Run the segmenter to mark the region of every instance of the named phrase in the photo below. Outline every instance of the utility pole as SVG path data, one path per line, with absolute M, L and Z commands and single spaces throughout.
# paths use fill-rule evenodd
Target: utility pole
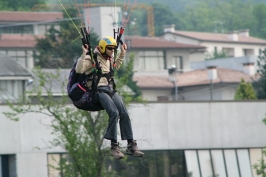
M 178 101 L 178 91 L 177 76 L 177 69 L 175 65 L 172 65 L 172 67 L 168 69 L 168 72 L 171 77 L 172 77 L 171 80 L 172 80 L 174 84 L 174 88 L 175 92 L 174 99 L 176 101 Z

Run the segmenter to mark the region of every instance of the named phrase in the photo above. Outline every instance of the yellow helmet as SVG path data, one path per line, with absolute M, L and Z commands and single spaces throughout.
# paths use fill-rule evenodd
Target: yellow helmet
M 102 38 L 99 42 L 99 48 L 101 53 L 105 53 L 106 47 L 107 46 L 117 46 L 116 40 L 113 38 L 109 36 L 106 36 Z

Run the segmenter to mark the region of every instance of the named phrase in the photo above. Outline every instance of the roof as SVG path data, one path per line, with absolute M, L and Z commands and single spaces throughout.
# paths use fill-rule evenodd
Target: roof
M 31 77 L 32 75 L 30 71 L 28 71 L 28 70 L 13 59 L 7 56 L 0 53 L 0 76 L 1 78 L 6 77 Z
M 0 14 L 0 22 L 30 22 L 47 21 L 51 21 L 64 18 L 62 12 L 33 12 L 15 11 L 1 11 Z
M 244 43 L 261 44 L 265 44 L 266 46 L 266 40 L 260 39 L 255 37 L 240 35 L 238 33 L 238 40 L 236 41 L 231 40 L 228 36 L 229 34 L 214 33 L 202 32 L 184 31 L 175 31 L 171 33 L 174 34 L 190 38 L 202 41 L 222 42 L 239 43 Z
M 177 75 L 178 87 L 196 86 L 209 84 L 211 82 L 208 78 L 208 69 L 199 69 L 201 70 L 196 70 L 182 73 Z M 134 81 L 137 81 L 137 85 L 141 88 L 147 88 L 158 89 L 162 88 L 167 89 L 172 88 L 174 87 L 173 82 L 169 80 L 169 76 L 152 76 L 142 75 L 144 76 L 137 75 L 139 76 L 134 76 Z M 217 78 L 212 81 L 212 83 L 216 84 L 223 83 L 230 84 L 240 83 L 242 78 L 247 82 L 251 82 L 252 81 L 251 76 L 244 73 L 240 71 L 229 69 L 221 68 L 217 68 Z
M 22 48 L 35 48 L 35 46 L 37 42 L 35 38 L 40 38 L 44 37 L 44 35 L 40 35 L 24 34 L 1 34 L 0 37 L 1 42 L 0 44 L 0 48 L 13 48 L 17 47 Z
M 150 37 L 132 36 L 125 36 L 125 41 L 127 44 L 129 48 L 153 48 L 151 49 L 158 48 L 170 48 L 174 49 L 178 48 L 193 49 L 204 49 L 207 47 L 199 46 L 200 45 L 185 44 L 169 41 L 156 37 Z

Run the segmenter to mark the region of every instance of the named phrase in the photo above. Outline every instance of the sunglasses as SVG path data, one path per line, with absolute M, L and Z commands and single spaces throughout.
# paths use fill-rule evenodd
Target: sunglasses
M 106 47 L 106 49 L 111 50 L 115 50 L 115 48 L 113 47 Z

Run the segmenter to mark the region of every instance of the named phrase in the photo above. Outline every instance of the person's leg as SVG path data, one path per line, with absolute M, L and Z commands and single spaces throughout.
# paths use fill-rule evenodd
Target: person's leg
M 137 145 L 136 140 L 133 140 L 133 133 L 131 123 L 131 121 L 129 117 L 128 112 L 125 106 L 125 105 L 120 97 L 117 93 L 115 93 L 112 98 L 113 101 L 117 108 L 119 112 L 120 120 L 119 120 L 121 135 L 121 139 L 123 140 L 127 140 L 128 142 L 126 153 L 127 155 L 131 155 L 137 157 L 141 157 L 145 154 L 143 152 L 139 151 Z
M 99 100 L 101 104 L 106 111 L 109 117 L 107 130 L 106 131 L 104 138 L 111 140 L 117 140 L 117 123 L 119 115 L 119 113 L 114 103 L 108 94 L 104 92 L 99 92 Z
M 117 141 L 117 122 L 119 115 L 119 113 L 114 103 L 108 94 L 104 92 L 99 92 L 99 100 L 103 107 L 106 111 L 109 116 L 108 125 L 104 138 L 111 140 L 111 155 L 115 158 L 120 159 L 124 157 L 123 153 L 120 150 L 119 144 Z
M 118 110 L 120 118 L 119 123 L 120 127 L 121 139 L 124 140 L 133 140 L 133 133 L 131 123 L 131 121 L 129 117 L 128 112 L 125 106 L 125 105 L 120 97 L 116 92 L 112 97 L 112 99 L 114 103 Z

